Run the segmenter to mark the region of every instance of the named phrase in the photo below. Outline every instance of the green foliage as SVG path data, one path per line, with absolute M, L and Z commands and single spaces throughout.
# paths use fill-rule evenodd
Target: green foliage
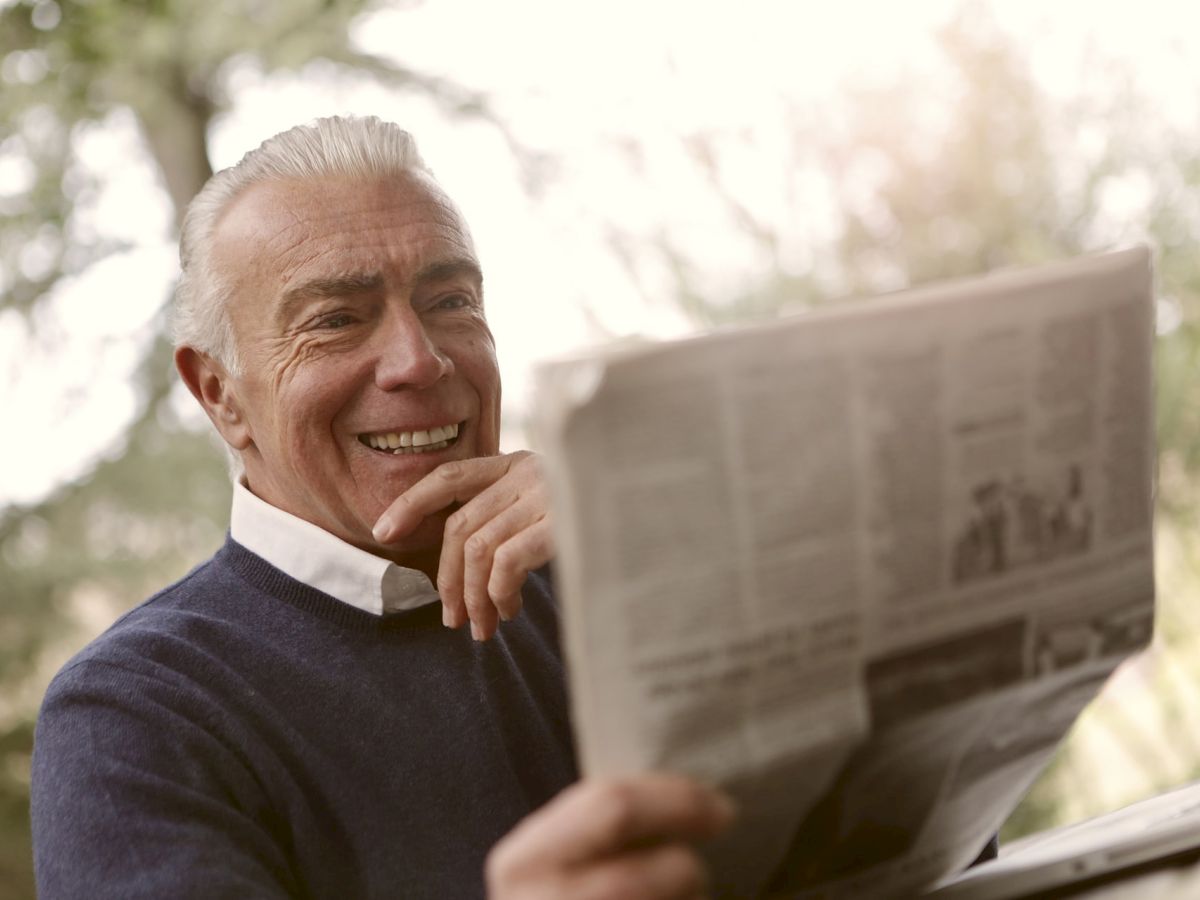
M 206 142 L 212 120 L 229 105 L 228 74 L 236 64 L 268 71 L 300 69 L 317 59 L 429 97 L 451 114 L 491 118 L 487 99 L 477 91 L 359 52 L 349 38 L 351 24 L 376 5 L 368 0 L 292 0 L 288 2 L 177 0 L 20 0 L 0 5 L 0 160 L 19 176 L 0 198 L 0 314 L 17 312 L 36 328 L 36 311 L 60 279 L 83 271 L 121 246 L 93 229 L 82 214 L 99 186 L 79 158 L 80 139 L 115 115 L 131 116 L 171 203 L 176 228 L 188 202 L 212 172 Z M 0 508 L 0 570 L 4 615 L 0 625 L 0 682 L 6 685 L 0 720 L 0 898 L 33 896 L 29 860 L 27 768 L 34 712 L 41 686 L 55 667 L 117 614 L 178 577 L 218 546 L 227 524 L 230 484 L 212 439 L 179 421 L 173 410 L 171 348 L 162 333 L 149 345 L 136 377 L 139 410 L 119 445 L 108 448 L 86 475 L 33 506 Z
M 954 102 L 941 118 L 945 126 L 939 141 L 908 125 L 920 116 L 922 93 L 896 87 L 860 95 L 848 139 L 833 152 L 841 161 L 844 225 L 834 250 L 851 293 L 857 294 L 1107 249 L 1109 240 L 1129 241 L 1131 234 L 1155 242 L 1160 293 L 1175 303 L 1182 324 L 1158 342 L 1156 406 L 1160 456 L 1159 531 L 1180 532 L 1193 524 L 1196 507 L 1193 483 L 1200 464 L 1200 424 L 1193 401 L 1200 333 L 1196 324 L 1200 228 L 1178 205 L 1179 189 L 1194 192 L 1198 171 L 1193 157 L 1177 150 L 1163 159 L 1122 139 L 1122 133 L 1140 131 L 1139 110 L 1116 101 L 1107 109 L 1081 102 L 1066 108 L 1052 106 L 1039 94 L 1015 43 L 984 27 L 968 11 L 945 32 L 941 42 L 951 67 Z M 1187 746 L 1171 735 L 1172 710 L 1196 698 L 1153 678 L 1139 699 L 1156 707 L 1154 716 L 1131 716 L 1128 704 L 1106 699 L 1092 708 L 1004 828 L 1006 840 L 1166 788 L 1200 769 L 1200 745 Z M 1104 227 L 1102 193 L 1112 179 L 1141 174 L 1157 191 L 1141 229 Z M 1186 595 L 1161 593 L 1157 655 L 1162 667 L 1195 658 L 1198 624 L 1182 614 Z M 1104 777 L 1098 754 L 1107 744 L 1117 747 L 1130 787 L 1115 799 L 1096 790 L 1095 779 Z M 1110 137 L 1099 157 L 1089 160 L 1072 144 L 1075 135 L 1090 125 Z M 865 171 L 854 163 L 866 154 L 878 179 L 865 194 L 853 181 Z
M 0 843 L 0 900 L 24 900 L 32 897 L 32 853 L 28 825 L 28 769 L 33 740 L 33 722 L 24 720 L 5 730 L 0 730 L 0 835 L 4 836 Z
M 319 58 L 428 94 L 452 112 L 482 115 L 488 110 L 482 95 L 356 51 L 347 36 L 351 22 L 372 5 L 361 0 L 297 0 L 283 4 L 252 0 L 215 4 L 191 0 L 91 0 L 71 3 L 48 0 L 23 0 L 0 8 L 0 157 L 15 160 L 28 175 L 24 189 L 0 198 L 0 309 L 30 313 L 64 275 L 77 273 L 117 247 L 80 225 L 79 210 L 95 187 L 78 160 L 78 136 L 116 111 L 131 112 L 170 197 L 177 223 L 186 204 L 211 173 L 206 140 L 211 121 L 228 103 L 226 77 L 232 61 L 247 61 L 264 70 L 295 68 Z M 32 508 L 0 510 L 0 577 L 5 585 L 6 619 L 0 646 L 0 677 L 11 679 L 29 671 L 50 636 L 60 632 L 82 593 L 127 606 L 201 557 L 218 539 L 227 514 L 228 484 L 209 442 L 175 421 L 168 400 L 173 377 L 169 347 L 161 334 L 138 370 L 139 412 L 121 446 L 110 448 L 93 472 Z
M 161 397 L 150 398 L 124 441 L 85 478 L 64 488 L 35 507 L 8 509 L 0 520 L 0 583 L 4 584 L 5 615 L 0 636 L 0 681 L 9 686 L 9 721 L 0 721 L 0 728 L 27 722 L 48 665 L 56 665 L 117 614 L 183 574 L 218 545 L 227 524 L 230 483 L 211 439 L 174 421 Z M 160 339 L 160 351 L 152 356 L 162 365 L 166 343 Z M 33 694 L 17 687 L 33 678 Z
M 1071 112 L 1053 108 L 1037 89 L 1018 45 L 998 31 L 977 9 L 968 5 L 940 35 L 945 71 L 915 83 L 860 88 L 851 100 L 848 126 L 826 153 L 837 182 L 844 222 L 834 249 L 847 293 L 857 295 L 981 273 L 1000 267 L 1036 263 L 1098 249 L 1086 237 L 1096 215 L 1098 185 L 1118 161 L 1102 158 L 1079 184 L 1066 183 L 1060 168 L 1071 148 L 1056 119 Z
M 1194 721 L 1200 693 L 1189 686 L 1200 681 L 1200 622 L 1192 612 L 1200 571 L 1191 554 L 1180 550 L 1197 525 L 1196 475 L 1200 472 L 1200 405 L 1195 402 L 1200 342 L 1200 157 L 1185 135 L 1171 136 L 1152 117 L 1153 106 L 1130 94 L 1118 72 L 1107 70 L 1103 94 L 1052 102 L 1038 89 L 1020 44 L 1000 30 L 977 5 L 967 4 L 939 36 L 943 64 L 936 74 L 854 87 L 841 101 L 840 127 L 803 136 L 806 153 L 816 155 L 833 184 L 840 220 L 832 240 L 814 254 L 824 275 L 798 279 L 780 267 L 764 272 L 755 288 L 732 301 L 705 294 L 685 255 L 665 241 L 659 250 L 680 284 L 679 308 L 704 325 L 811 305 L 822 295 L 860 296 L 1107 249 L 1141 239 L 1155 246 L 1159 294 L 1177 325 L 1157 341 L 1158 541 L 1175 549 L 1159 560 L 1160 595 L 1155 657 L 1140 668 L 1136 700 L 1104 698 L 1088 711 L 1004 829 L 1005 840 L 1110 808 L 1200 774 L 1200 742 L 1180 735 L 1179 721 Z M 1115 222 L 1105 215 L 1105 192 L 1125 178 L 1150 186 L 1145 214 Z M 744 224 L 748 217 L 730 196 L 731 223 Z M 1084 147 L 1080 135 L 1102 135 L 1100 149 Z M 714 170 L 712 146 L 697 156 L 700 165 Z M 765 233 L 757 241 L 770 251 L 775 236 Z M 1117 758 L 1121 778 L 1104 768 Z M 1125 786 L 1105 793 L 1100 784 Z M 764 230 L 751 221 L 750 234 Z
M 216 4 L 195 0 L 76 0 L 25 0 L 0 7 L 0 158 L 20 159 L 29 176 L 27 189 L 0 201 L 3 224 L 0 228 L 0 306 L 29 310 L 62 273 L 80 270 L 115 247 L 73 225 L 73 207 L 94 187 L 75 156 L 81 127 L 101 121 L 114 110 L 132 110 L 178 214 L 211 173 L 205 142 L 210 121 L 228 104 L 227 78 L 232 61 L 248 61 L 266 71 L 298 69 L 317 58 L 385 80 L 388 84 L 429 95 L 451 112 L 486 115 L 486 98 L 451 82 L 419 73 L 356 50 L 347 37 L 351 21 L 375 5 L 365 0 L 291 0 L 284 2 L 237 0 Z M 46 251 L 33 267 L 27 250 L 35 242 Z

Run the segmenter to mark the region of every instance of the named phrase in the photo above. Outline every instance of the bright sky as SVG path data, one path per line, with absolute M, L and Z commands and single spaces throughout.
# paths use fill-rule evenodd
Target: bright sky
M 670 275 L 634 255 L 635 279 L 610 247 L 614 227 L 637 242 L 667 227 L 685 243 L 716 292 L 733 293 L 762 264 L 752 245 L 732 228 L 693 169 L 681 165 L 681 135 L 715 132 L 745 136 L 744 151 L 723 161 L 727 183 L 799 250 L 782 262 L 800 272 L 819 262 L 803 255 L 830 221 L 817 184 L 800 210 L 777 185 L 793 151 L 791 123 L 797 117 L 818 128 L 847 79 L 884 80 L 898 71 L 933 67 L 932 31 L 955 5 L 947 0 L 843 0 L 836 4 L 750 0 L 734 4 L 676 0 L 611 0 L 603 4 L 566 4 L 552 0 L 429 0 L 424 6 L 375 15 L 356 34 L 362 48 L 487 91 L 515 135 L 548 159 L 544 187 L 532 196 L 523 189 L 512 155 L 494 126 L 446 117 L 422 98 L 311 68 L 303 74 L 268 78 L 246 66 L 233 70 L 233 111 L 216 124 L 209 144 L 216 166 L 225 166 L 276 131 L 316 116 L 344 112 L 372 113 L 401 122 L 417 135 L 425 157 L 468 216 L 487 276 L 489 312 L 502 357 L 508 411 L 516 418 L 526 404 L 535 362 L 612 334 L 676 335 L 688 328 L 669 304 Z M 114 451 L 136 404 L 128 379 L 177 269 L 168 231 L 169 214 L 128 115 L 117 115 L 82 139 L 83 157 L 107 184 L 84 220 L 101 233 L 129 240 L 134 249 L 106 261 L 60 289 L 42 314 L 41 336 L 35 344 L 14 317 L 0 317 L 0 401 L 11 425 L 0 477 L 0 502 L 31 502 Z M 1059 1 L 1049 13 L 1036 0 L 1009 0 L 989 4 L 1005 29 L 1025 37 L 1038 82 L 1050 93 L 1069 96 L 1089 87 L 1088 47 L 1130 62 L 1166 122 L 1194 123 L 1200 78 L 1194 74 L 1200 14 L 1172 0 L 1145 0 L 1135 5 Z M 0 165 L 0 193 L 18 189 L 23 176 L 18 167 Z M 180 390 L 179 409 L 194 417 L 191 400 Z M 1136 185 L 1122 202 L 1137 207 Z M 37 265 L 36 245 L 26 262 Z

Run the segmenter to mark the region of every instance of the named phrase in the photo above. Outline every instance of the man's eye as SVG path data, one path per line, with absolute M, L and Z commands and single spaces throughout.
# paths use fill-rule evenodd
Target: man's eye
M 473 298 L 466 294 L 453 294 L 440 299 L 435 303 L 434 308 L 439 309 L 456 309 L 468 307 L 473 304 Z
M 315 327 L 322 329 L 338 329 L 346 327 L 353 323 L 353 317 L 346 313 L 331 313 L 317 318 L 314 322 Z

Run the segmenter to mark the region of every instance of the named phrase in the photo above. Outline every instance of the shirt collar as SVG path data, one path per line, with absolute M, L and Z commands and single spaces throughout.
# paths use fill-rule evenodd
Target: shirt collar
M 429 578 L 418 570 L 404 568 L 352 545 L 315 525 L 277 508 L 258 497 L 239 481 L 234 487 L 231 513 L 230 532 L 233 539 L 291 577 L 359 609 L 377 615 L 414 609 L 441 600 Z

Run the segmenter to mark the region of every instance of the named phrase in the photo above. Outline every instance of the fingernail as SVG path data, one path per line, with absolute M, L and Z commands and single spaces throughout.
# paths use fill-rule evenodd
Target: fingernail
M 472 638 L 476 641 L 483 641 L 482 631 L 478 625 L 472 620 L 470 627 Z
M 450 609 L 443 605 L 442 612 L 442 621 L 444 626 L 448 628 L 453 628 L 453 618 Z
M 381 543 L 385 542 L 390 532 L 390 523 L 384 518 L 380 518 L 373 527 L 372 534 L 374 539 Z

